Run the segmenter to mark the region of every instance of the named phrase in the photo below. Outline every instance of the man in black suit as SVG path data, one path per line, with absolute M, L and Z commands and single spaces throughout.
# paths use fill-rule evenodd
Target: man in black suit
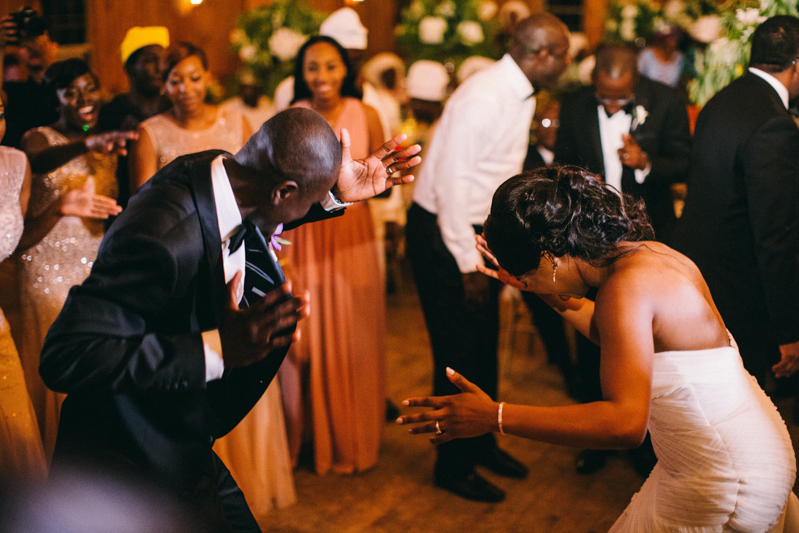
M 674 247 L 696 262 L 706 280 L 722 318 L 738 344 L 745 367 L 763 384 L 770 366 L 778 377 L 789 376 L 799 367 L 799 157 L 799 130 L 787 110 L 789 100 L 799 96 L 799 19 L 789 16 L 775 16 L 762 23 L 753 34 L 749 71 L 717 94 L 703 107 L 696 124 L 685 208 L 674 236 Z
M 675 89 L 638 75 L 635 51 L 624 46 L 604 44 L 596 50 L 596 66 L 593 73 L 593 85 L 563 100 L 555 152 L 556 163 L 577 165 L 604 177 L 607 182 L 622 191 L 644 200 L 657 237 L 660 241 L 667 241 L 676 220 L 671 192 L 671 184 L 684 180 L 690 155 L 691 139 L 686 105 Z
M 235 156 L 216 150 L 181 157 L 157 173 L 136 195 L 107 233 L 89 278 L 81 286 L 73 287 L 63 309 L 49 333 L 41 356 L 40 373 L 49 388 L 70 394 L 63 404 L 53 470 L 77 461 L 147 477 L 179 494 L 203 519 L 209 531 L 260 531 L 239 489 L 211 448 L 214 441 L 236 426 L 260 398 L 283 360 L 297 321 L 307 313 L 307 298 L 293 298 L 267 240 L 279 224 L 299 223 L 332 216 L 319 205 L 323 201 L 336 204 L 331 189 L 345 202 L 365 199 L 407 179 L 387 179 L 391 172 L 413 166 L 419 159 L 400 162 L 418 151 L 418 146 L 392 153 L 402 137 L 395 138 L 363 162 L 350 159 L 348 135 L 340 143 L 326 121 L 314 111 L 291 109 L 269 119 Z
M 691 139 L 686 106 L 678 92 L 672 88 L 639 75 L 635 51 L 625 46 L 604 44 L 595 51 L 596 65 L 592 76 L 594 84 L 562 102 L 555 152 L 556 162 L 581 166 L 600 176 L 617 189 L 644 201 L 658 240 L 667 241 L 676 221 L 670 185 L 683 180 L 690 154 Z M 583 402 L 602 400 L 599 374 L 600 348 L 578 333 L 577 338 L 577 370 L 573 388 L 575 396 Z M 608 452 L 603 450 L 585 450 L 578 455 L 576 465 L 578 472 L 590 474 L 603 466 Z M 648 439 L 643 446 L 631 452 L 634 467 L 644 478 L 648 475 L 656 460 Z M 595 291 L 587 296 L 594 299 Z

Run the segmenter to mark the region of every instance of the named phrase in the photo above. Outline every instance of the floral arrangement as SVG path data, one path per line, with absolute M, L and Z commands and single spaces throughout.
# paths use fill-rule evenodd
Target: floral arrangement
M 230 39 L 233 51 L 238 54 L 245 68 L 253 74 L 267 94 L 273 94 L 276 87 L 281 81 L 292 74 L 296 55 L 309 36 L 318 32 L 321 22 L 325 19 L 326 14 L 311 10 L 304 0 L 275 0 L 269 4 L 254 9 L 239 16 L 235 29 L 231 32 Z
M 497 40 L 500 24 L 496 17 L 499 8 L 495 2 L 488 0 L 413 0 L 409 7 L 402 10 L 401 21 L 396 28 L 396 41 L 399 52 L 409 63 L 421 59 L 452 62 L 455 69 L 465 58 L 476 55 L 498 59 L 502 52 Z
M 697 77 L 689 83 L 689 94 L 692 101 L 701 107 L 715 94 L 735 79 L 743 74 L 748 65 L 751 48 L 751 37 L 756 27 L 768 18 L 777 15 L 788 15 L 799 16 L 796 0 L 761 0 L 758 7 L 739 7 L 719 14 L 721 30 L 709 44 L 703 53 L 697 55 L 696 63 Z
M 648 0 L 629 1 L 619 0 L 612 0 L 608 7 L 605 23 L 605 29 L 604 40 L 611 42 L 621 42 L 635 45 L 642 48 L 648 43 L 659 28 L 658 23 L 663 20 L 661 4 Z

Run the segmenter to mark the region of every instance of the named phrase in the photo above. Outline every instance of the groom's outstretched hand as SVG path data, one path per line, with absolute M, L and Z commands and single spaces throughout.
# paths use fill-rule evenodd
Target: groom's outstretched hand
M 407 170 L 419 164 L 422 159 L 417 155 L 422 149 L 417 143 L 405 149 L 396 150 L 407 139 L 407 135 L 399 134 L 387 142 L 380 148 L 365 159 L 353 161 L 350 151 L 351 142 L 349 133 L 346 129 L 342 129 L 341 134 L 342 156 L 342 166 L 336 186 L 336 191 L 338 198 L 345 202 L 354 202 L 368 199 L 384 192 L 392 186 L 410 182 L 414 179 L 412 175 L 391 176 L 397 172 Z
M 239 309 L 238 303 L 241 295 L 240 286 L 243 282 L 243 272 L 238 272 L 227 286 L 229 299 L 219 331 L 225 368 L 233 368 L 247 366 L 262 359 L 273 350 L 286 346 L 299 339 L 299 330 L 292 329 L 300 320 L 308 316 L 310 310 L 308 292 L 300 297 L 292 297 L 290 282 L 274 289 L 245 309 Z

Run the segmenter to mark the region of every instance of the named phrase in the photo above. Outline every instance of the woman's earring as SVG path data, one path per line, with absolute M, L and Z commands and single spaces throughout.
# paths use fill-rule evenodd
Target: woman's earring
M 556 281 L 556 274 L 558 266 L 558 265 L 553 259 L 552 263 L 553 271 L 553 275 L 552 280 L 554 284 Z

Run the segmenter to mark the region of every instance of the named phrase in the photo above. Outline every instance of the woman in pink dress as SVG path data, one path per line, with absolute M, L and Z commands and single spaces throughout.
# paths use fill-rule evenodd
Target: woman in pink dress
M 363 471 L 376 465 L 385 418 L 385 299 L 383 279 L 379 273 L 378 252 L 368 205 L 362 202 L 348 206 L 346 216 L 306 225 L 285 234 L 285 238 L 293 244 L 284 248 L 288 277 L 299 287 L 311 292 L 311 314 L 300 326 L 303 336 L 292 348 L 281 374 L 290 443 L 295 462 L 302 440 L 311 440 L 315 471 L 324 473 L 331 469 L 339 474 Z M 361 94 L 355 86 L 356 74 L 345 51 L 333 38 L 318 36 L 310 39 L 298 53 L 295 70 L 294 106 L 314 109 L 326 119 L 338 136 L 346 128 L 351 138 L 353 159 L 364 158 L 384 144 L 383 131 L 375 109 L 360 103 Z

